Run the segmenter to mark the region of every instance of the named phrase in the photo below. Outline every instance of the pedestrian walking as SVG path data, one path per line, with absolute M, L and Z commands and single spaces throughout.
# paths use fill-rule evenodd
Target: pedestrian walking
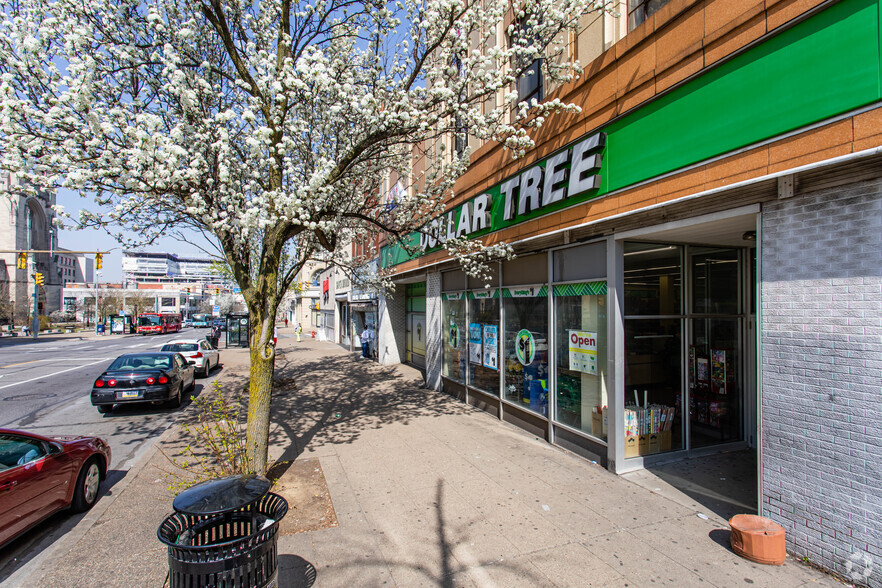
M 297 341 L 300 342 L 301 340 L 302 327 L 300 323 L 298 322 L 295 329 L 297 337 Z
M 277 345 L 277 329 L 274 325 L 273 345 L 275 348 Z
M 284 320 L 284 325 L 286 329 L 288 326 L 288 320 L 286 317 Z

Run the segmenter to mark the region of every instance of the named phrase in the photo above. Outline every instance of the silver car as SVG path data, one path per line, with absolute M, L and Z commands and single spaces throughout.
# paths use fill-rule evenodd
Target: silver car
M 174 352 L 179 353 L 186 359 L 189 364 L 194 365 L 196 372 L 203 377 L 207 377 L 212 369 L 218 365 L 220 360 L 219 351 L 212 346 L 207 340 L 203 338 L 197 339 L 183 339 L 172 341 L 164 345 L 160 350 L 164 352 Z

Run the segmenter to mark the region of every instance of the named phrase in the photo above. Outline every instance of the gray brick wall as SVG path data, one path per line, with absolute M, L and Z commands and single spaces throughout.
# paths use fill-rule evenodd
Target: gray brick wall
M 427 330 L 426 343 L 426 384 L 429 388 L 440 391 L 441 387 L 442 356 L 441 317 L 441 272 L 427 273 L 426 288 L 426 326 Z
M 763 206 L 761 263 L 762 493 L 761 514 L 785 526 L 789 551 L 865 585 L 882 588 L 882 277 L 882 181 L 863 182 L 783 199 Z
M 385 296 L 380 295 L 378 303 L 378 359 L 380 364 L 389 365 L 401 363 L 405 357 L 406 315 L 406 305 L 405 286 L 401 285 L 396 290 L 389 293 Z

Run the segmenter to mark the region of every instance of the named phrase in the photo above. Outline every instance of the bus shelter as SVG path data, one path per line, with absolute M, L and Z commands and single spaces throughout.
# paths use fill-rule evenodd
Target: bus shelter
M 226 317 L 227 324 L 226 335 L 226 347 L 248 347 L 250 342 L 250 323 L 248 314 L 228 314 Z

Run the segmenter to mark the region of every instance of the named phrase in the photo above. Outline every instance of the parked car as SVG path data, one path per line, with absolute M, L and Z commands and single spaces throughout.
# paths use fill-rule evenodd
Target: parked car
M 215 348 L 204 338 L 196 339 L 177 340 L 169 342 L 162 347 L 160 351 L 179 353 L 184 356 L 187 361 L 195 367 L 197 373 L 204 377 L 208 376 L 211 370 L 219 364 L 219 351 Z
M 110 412 L 115 404 L 144 403 L 162 403 L 171 408 L 179 408 L 184 392 L 194 389 L 195 383 L 195 369 L 180 353 L 164 352 L 147 352 L 120 355 L 94 383 L 91 393 L 91 402 L 101 414 Z
M 75 512 L 82 512 L 92 507 L 98 499 L 100 482 L 106 478 L 107 468 L 111 461 L 111 449 L 105 440 L 92 436 L 45 436 L 8 429 L 0 429 L 0 547 L 60 510 L 69 508 Z
M 192 327 L 193 325 L 192 321 L 188 319 L 182 321 L 182 328 Z

